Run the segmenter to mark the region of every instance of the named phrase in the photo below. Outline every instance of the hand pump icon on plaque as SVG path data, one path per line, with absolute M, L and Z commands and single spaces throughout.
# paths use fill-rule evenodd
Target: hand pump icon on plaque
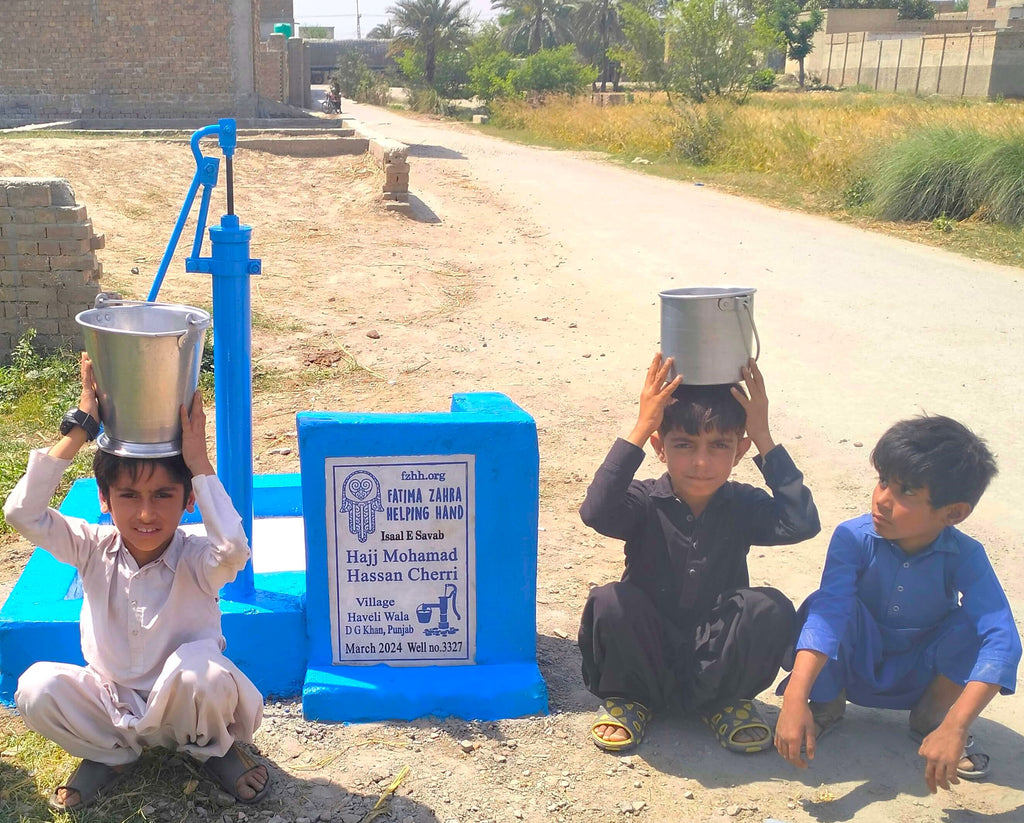
M 457 587 L 453 584 L 446 584 L 443 595 L 435 602 L 422 603 L 417 607 L 416 614 L 420 623 L 426 624 L 431 622 L 433 609 L 438 609 L 438 626 L 424 630 L 424 634 L 428 636 L 447 636 L 457 632 L 458 628 L 450 626 L 448 622 L 449 607 L 457 619 L 461 620 L 461 616 L 458 611 L 456 605 Z

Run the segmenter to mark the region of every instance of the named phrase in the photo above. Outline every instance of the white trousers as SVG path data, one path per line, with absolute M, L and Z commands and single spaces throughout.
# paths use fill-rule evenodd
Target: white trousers
M 183 644 L 168 658 L 149 695 L 104 681 L 92 668 L 52 662 L 35 663 L 19 678 L 15 701 L 28 728 L 53 741 L 73 755 L 114 766 L 134 762 L 145 748 L 160 746 L 186 752 L 201 761 L 225 754 L 235 740 L 250 742 L 262 718 L 263 702 L 261 694 L 242 672 L 221 653 L 215 641 L 205 640 Z

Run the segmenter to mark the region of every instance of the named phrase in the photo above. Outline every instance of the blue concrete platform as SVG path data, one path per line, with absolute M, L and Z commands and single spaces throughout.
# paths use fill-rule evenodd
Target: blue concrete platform
M 255 594 L 244 602 L 221 599 L 222 625 L 227 644 L 226 652 L 265 696 L 296 696 L 301 690 L 306 668 L 305 579 L 304 571 L 284 571 L 255 575 Z M 32 663 L 44 660 L 83 665 L 79 633 L 80 601 L 75 568 L 59 562 L 42 549 L 36 549 L 0 612 L 0 702 L 12 706 L 18 678 Z M 253 495 L 255 518 L 294 517 L 302 514 L 300 478 L 299 474 L 255 475 Z M 94 479 L 75 481 L 59 510 L 95 523 L 110 523 L 109 516 L 100 511 Z M 201 522 L 198 512 L 184 515 L 183 524 Z M 296 545 L 295 552 L 301 556 L 302 546 Z
M 547 689 L 536 661 L 536 590 L 539 501 L 539 452 L 535 420 L 503 394 L 493 393 L 454 394 L 449 413 L 390 414 L 301 412 L 297 419 L 307 545 L 309 662 L 303 689 L 303 707 L 306 718 L 330 721 L 409 719 L 429 715 L 481 719 L 509 718 L 548 712 Z M 417 563 L 387 562 L 389 547 L 452 550 L 472 555 L 472 563 L 458 553 L 458 563 L 436 564 L 430 568 L 457 568 L 441 579 L 457 583 L 462 610 L 439 638 L 437 628 L 426 632 L 426 642 L 469 636 L 469 659 L 437 661 L 421 646 L 400 632 L 423 632 L 423 625 L 435 619 L 421 591 L 407 593 L 427 580 Z M 430 504 L 438 491 L 433 469 L 444 467 L 448 478 L 465 476 L 465 517 L 448 520 Z M 365 624 L 346 624 L 376 606 L 375 594 L 394 603 L 374 633 L 356 631 L 352 652 L 337 628 L 360 630 Z M 342 496 L 350 478 L 360 475 L 359 499 L 368 507 L 376 492 L 379 504 L 364 520 L 351 514 L 353 503 Z M 396 651 L 391 662 L 356 660 L 367 645 Z M 398 583 L 362 584 L 361 567 L 371 574 L 398 573 Z M 425 504 L 402 508 L 394 502 L 412 499 Z M 424 519 L 406 522 L 406 508 Z M 419 529 L 428 543 L 416 543 Z

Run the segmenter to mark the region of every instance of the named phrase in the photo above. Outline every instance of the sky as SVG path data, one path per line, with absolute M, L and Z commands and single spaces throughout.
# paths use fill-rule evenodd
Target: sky
M 347 39 L 356 37 L 356 0 L 293 0 L 295 20 L 298 24 L 335 26 L 335 39 Z M 394 0 L 358 0 L 361 29 L 363 37 L 374 26 L 388 19 L 387 9 L 394 4 Z M 473 14 L 478 15 L 482 19 L 490 19 L 495 15 L 490 6 L 490 0 L 470 0 L 468 9 Z

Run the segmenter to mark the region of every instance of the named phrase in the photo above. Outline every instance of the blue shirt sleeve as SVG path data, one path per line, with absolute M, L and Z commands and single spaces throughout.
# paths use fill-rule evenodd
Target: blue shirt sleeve
M 869 560 L 869 548 L 859 533 L 855 532 L 847 522 L 837 527 L 830 541 L 819 589 L 809 602 L 807 616 L 796 646 L 797 650 L 806 649 L 823 653 L 833 660 L 837 658 L 840 642 L 855 614 L 858 579 Z
M 975 627 L 981 642 L 978 656 L 969 680 L 999 685 L 1003 694 L 1011 694 L 1015 691 L 1017 669 L 1022 653 L 1020 637 L 1005 593 L 981 544 L 958 533 L 960 558 L 953 584 L 961 594 L 961 607 L 965 616 Z

